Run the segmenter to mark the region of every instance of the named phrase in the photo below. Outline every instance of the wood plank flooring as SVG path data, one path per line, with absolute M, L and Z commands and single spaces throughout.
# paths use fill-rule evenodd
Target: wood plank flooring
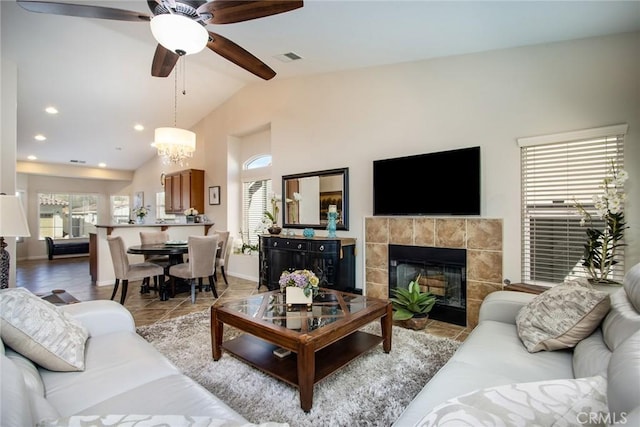
M 54 289 L 64 289 L 80 301 L 110 299 L 114 285 L 100 286 L 93 285 L 90 278 L 88 257 L 71 257 L 48 260 L 40 260 L 18 261 L 17 266 L 16 283 L 18 287 L 24 287 L 36 294 L 45 294 Z M 147 294 L 140 294 L 141 281 L 130 282 L 126 300 L 124 305 L 132 314 L 138 327 L 144 325 L 194 312 L 202 311 L 208 308 L 216 301 L 211 292 L 197 292 L 196 304 L 191 304 L 190 292 L 182 292 L 167 301 L 160 301 L 157 294 L 152 291 Z M 229 286 L 225 284 L 219 273 L 216 288 L 220 299 L 233 299 L 251 295 L 258 292 L 256 282 L 246 280 L 228 276 Z M 116 295 L 115 300 L 119 301 L 122 285 Z
M 45 294 L 55 289 L 64 289 L 81 301 L 110 299 L 114 285 L 98 286 L 92 284 L 89 273 L 89 257 L 69 257 L 65 258 L 21 261 L 17 261 L 16 285 L 28 289 L 36 294 Z M 140 294 L 141 281 L 129 283 L 125 306 L 133 315 L 137 327 L 207 309 L 216 301 L 211 292 L 198 292 L 195 305 L 191 303 L 190 292 L 182 292 L 167 301 L 160 301 L 156 293 Z M 231 300 L 267 291 L 264 286 L 258 290 L 256 282 L 227 275 L 229 286 L 225 284 L 220 274 L 218 274 L 217 289 L 219 300 Z M 434 320 L 430 320 L 424 332 L 434 335 L 463 341 L 470 331 L 466 328 Z M 121 288 L 115 298 L 119 302 Z

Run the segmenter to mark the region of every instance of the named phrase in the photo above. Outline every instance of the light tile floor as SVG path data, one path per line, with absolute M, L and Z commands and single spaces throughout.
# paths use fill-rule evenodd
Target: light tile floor
M 102 286 L 93 285 L 90 278 L 88 257 L 71 257 L 51 260 L 40 260 L 18 261 L 16 281 L 18 287 L 24 287 L 37 294 L 45 294 L 54 289 L 63 289 L 81 301 L 110 299 L 114 285 Z M 134 317 L 136 325 L 141 326 L 195 312 L 203 311 L 208 308 L 216 301 L 211 292 L 198 292 L 195 304 L 191 303 L 190 293 L 185 291 L 166 301 L 160 301 L 156 293 L 152 291 L 147 294 L 140 294 L 140 282 L 130 282 L 125 305 Z M 220 274 L 218 274 L 217 291 L 220 300 L 235 299 L 267 291 L 265 287 L 257 288 L 257 283 L 227 275 L 229 286 L 225 284 Z M 430 319 L 425 331 L 434 335 L 464 341 L 469 332 L 467 328 Z M 119 301 L 121 288 L 114 299 Z

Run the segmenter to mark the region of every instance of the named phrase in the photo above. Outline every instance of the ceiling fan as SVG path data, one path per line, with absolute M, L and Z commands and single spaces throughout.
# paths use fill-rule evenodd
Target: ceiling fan
M 276 73 L 262 61 L 232 41 L 205 29 L 206 24 L 224 24 L 241 22 L 291 11 L 303 6 L 303 1 L 293 0 L 272 0 L 252 1 L 218 0 L 205 1 L 199 0 L 146 0 L 152 16 L 133 11 L 99 6 L 42 1 L 16 0 L 21 7 L 32 12 L 91 18 L 129 21 L 150 22 L 153 35 L 158 42 L 152 63 L 151 74 L 156 77 L 167 77 L 175 66 L 180 56 L 198 52 L 206 47 L 228 60 L 263 79 L 268 80 L 274 77 Z

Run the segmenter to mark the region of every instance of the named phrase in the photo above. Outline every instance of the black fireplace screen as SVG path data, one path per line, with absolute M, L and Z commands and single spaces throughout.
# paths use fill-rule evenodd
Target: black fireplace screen
M 393 296 L 391 290 L 398 287 L 408 287 L 409 282 L 418 279 L 422 292 L 429 291 L 437 297 L 436 304 L 430 314 L 431 318 L 465 326 L 466 322 L 466 250 L 458 249 L 394 245 L 389 245 L 389 296 Z

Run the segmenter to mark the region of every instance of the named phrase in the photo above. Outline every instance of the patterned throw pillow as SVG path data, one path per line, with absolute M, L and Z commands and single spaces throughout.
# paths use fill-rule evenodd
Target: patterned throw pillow
M 39 424 L 38 427 L 80 427 L 84 426 L 101 427 L 110 427 L 124 425 L 131 427 L 165 426 L 178 427 L 289 427 L 288 423 L 265 422 L 260 424 L 244 423 L 233 421 L 202 416 L 170 415 L 77 415 L 69 417 L 53 420 L 47 420 Z
M 3 342 L 14 350 L 41 366 L 52 371 L 82 371 L 85 367 L 84 353 L 86 341 L 89 335 L 87 329 L 71 316 L 54 305 L 34 295 L 24 288 L 13 288 L 0 290 L 0 332 Z
M 436 407 L 416 425 L 422 427 L 437 426 L 572 426 L 589 424 L 590 417 L 595 417 L 599 420 L 604 419 L 608 413 L 606 380 L 600 376 L 579 379 L 565 379 L 503 385 L 475 391 L 449 400 Z
M 583 339 L 589 336 L 601 322 L 610 309 L 610 298 L 608 293 L 594 290 L 573 282 L 568 282 L 551 288 L 537 296 L 519 311 L 516 320 L 518 335 L 529 352 L 548 351 L 571 348 Z

